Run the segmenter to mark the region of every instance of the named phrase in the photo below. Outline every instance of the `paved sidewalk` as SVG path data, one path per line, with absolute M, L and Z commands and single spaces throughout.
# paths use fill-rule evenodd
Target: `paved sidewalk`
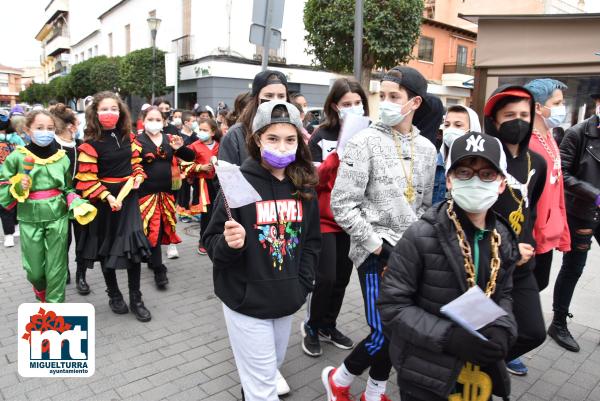
M 132 314 L 116 315 L 109 310 L 101 272 L 97 268 L 88 273 L 92 293 L 84 298 L 76 293 L 74 283 L 67 287 L 67 300 L 71 302 L 90 302 L 96 307 L 96 374 L 90 378 L 64 379 L 25 379 L 17 374 L 17 308 L 20 303 L 34 301 L 33 294 L 21 268 L 19 248 L 6 249 L 0 246 L 0 399 L 5 400 L 163 400 L 240 400 L 240 387 L 223 320 L 221 306 L 212 289 L 212 272 L 208 257 L 196 255 L 197 224 L 180 224 L 183 243 L 179 247 L 180 259 L 168 261 L 170 285 L 166 292 L 155 289 L 151 272 L 144 267 L 142 271 L 142 290 L 145 302 L 153 314 L 152 321 L 144 324 L 137 321 Z M 549 340 L 525 360 L 530 369 L 529 376 L 513 379 L 513 400 L 589 400 L 600 401 L 600 312 L 600 273 L 597 268 L 600 262 L 599 247 L 595 244 L 574 300 L 572 309 L 576 319 L 570 326 L 582 347 L 581 353 L 568 353 Z M 325 400 L 319 372 L 327 365 L 338 365 L 347 353 L 325 344 L 322 358 L 311 358 L 304 355 L 300 347 L 299 325 L 305 313 L 303 309 L 296 316 L 285 363 L 281 369 L 293 390 L 285 401 Z M 353 275 L 338 324 L 341 329 L 357 342 L 366 335 L 362 300 L 357 278 Z M 545 311 L 550 311 L 552 284 L 542 295 Z M 394 374 L 388 387 L 392 400 L 399 400 Z M 354 384 L 352 393 L 359 395 L 365 386 L 364 376 Z M 118 279 L 127 300 L 126 274 L 120 271 Z M 556 257 L 552 283 L 560 265 L 560 253 Z

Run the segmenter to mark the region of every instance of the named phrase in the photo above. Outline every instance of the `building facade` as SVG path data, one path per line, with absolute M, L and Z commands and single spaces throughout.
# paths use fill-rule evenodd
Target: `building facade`
M 14 106 L 17 102 L 19 93 L 23 88 L 22 79 L 23 70 L 6 66 L 0 65 L 0 107 L 7 108 Z
M 43 70 L 43 82 L 46 83 L 58 76 L 65 75 L 69 72 L 70 58 L 70 51 L 69 14 L 69 0 L 51 0 L 45 8 L 45 21 L 35 38 L 42 43 L 42 53 L 39 60 Z

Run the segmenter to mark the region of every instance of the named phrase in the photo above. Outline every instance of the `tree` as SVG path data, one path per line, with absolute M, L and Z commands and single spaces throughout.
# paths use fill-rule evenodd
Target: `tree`
M 71 91 L 76 98 L 83 98 L 96 93 L 94 83 L 91 78 L 91 69 L 99 58 L 106 58 L 106 56 L 101 56 L 88 59 L 72 66 L 70 74 L 71 76 Z
M 109 58 L 105 57 L 97 57 L 90 69 L 90 79 L 94 88 L 94 93 L 102 91 L 113 91 L 117 92 L 119 88 L 119 71 L 120 57 L 113 57 Z
M 364 0 L 362 67 L 361 85 L 368 88 L 372 71 L 376 66 L 387 69 L 409 60 L 414 46 L 419 36 L 423 10 L 423 0 Z M 311 48 L 306 52 L 315 56 L 314 63 L 328 69 L 341 73 L 351 73 L 353 68 L 353 37 L 355 0 L 306 0 L 304 11 L 304 25 L 308 34 L 304 37 Z
M 153 67 L 152 48 L 145 48 L 131 52 L 122 58 L 119 70 L 120 74 L 120 87 L 124 94 L 136 94 L 150 101 L 152 94 Z M 164 52 L 158 49 L 156 51 L 156 62 L 154 82 L 154 91 L 156 96 L 164 95 L 167 91 L 165 84 L 165 73 Z

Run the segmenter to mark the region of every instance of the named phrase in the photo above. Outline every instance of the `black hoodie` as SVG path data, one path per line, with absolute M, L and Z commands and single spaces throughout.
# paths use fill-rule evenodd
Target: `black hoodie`
M 292 194 L 297 191 L 289 178 L 279 181 L 255 160 L 249 157 L 242 163 L 241 172 L 260 195 L 263 200 L 231 211 L 233 218 L 243 226 L 246 232 L 244 248 L 237 250 L 228 247 L 223 235 L 224 227 L 227 217 L 221 194 L 217 198 L 212 217 L 202 238 L 213 264 L 213 277 L 215 293 L 229 308 L 242 314 L 262 319 L 271 319 L 291 315 L 300 309 L 313 287 L 314 270 L 318 264 L 321 240 L 317 196 L 309 201 L 300 201 Z M 282 246 L 277 245 L 282 232 L 285 240 Z M 284 221 L 284 225 L 277 222 L 277 213 Z
M 536 205 L 543 191 L 546 179 L 547 166 L 542 156 L 529 149 L 529 143 L 532 133 L 535 114 L 535 104 L 531 92 L 521 86 L 511 85 L 506 85 L 498 88 L 492 95 L 514 89 L 524 91 L 531 95 L 531 120 L 528 133 L 519 145 L 519 153 L 516 157 L 512 156 L 505 143 L 502 143 L 507 159 L 507 183 L 513 190 L 516 196 L 521 199 L 525 193 L 525 199 L 522 212 L 525 219 L 521 224 L 522 230 L 517 240 L 521 243 L 528 243 L 535 247 L 535 242 L 533 236 L 533 231 L 536 215 Z M 510 222 L 510 214 L 518 209 L 519 205 L 514 199 L 508 186 L 493 207 L 494 210 Z M 484 116 L 484 131 L 488 134 L 499 138 L 492 116 Z M 520 188 L 528 181 L 528 160 L 527 153 L 531 159 L 531 169 L 529 173 L 531 177 L 525 191 Z M 516 272 L 526 271 L 525 266 L 521 266 Z M 532 258 L 526 267 L 533 268 Z

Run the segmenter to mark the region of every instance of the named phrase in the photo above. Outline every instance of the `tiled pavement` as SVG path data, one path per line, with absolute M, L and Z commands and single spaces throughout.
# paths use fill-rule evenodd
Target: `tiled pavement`
M 33 295 L 21 268 L 18 244 L 16 248 L 6 249 L 0 246 L 0 399 L 7 400 L 160 400 L 238 400 L 240 392 L 239 381 L 227 338 L 220 304 L 213 294 L 211 268 L 208 258 L 196 255 L 197 224 L 181 225 L 183 243 L 179 247 L 181 258 L 168 262 L 170 285 L 167 291 L 162 292 L 155 289 L 151 272 L 144 267 L 142 273 L 142 289 L 145 301 L 153 315 L 152 321 L 146 324 L 136 321 L 132 314 L 116 315 L 109 310 L 100 271 L 96 269 L 88 273 L 92 293 L 86 297 L 77 294 L 72 283 L 67 290 L 67 300 L 73 302 L 91 302 L 96 307 L 96 374 L 90 378 L 52 379 L 21 378 L 17 372 L 17 308 L 20 303 L 33 301 Z M 580 354 L 567 352 L 549 341 L 525 359 L 531 371 L 527 377 L 513 379 L 513 400 L 600 400 L 600 315 L 597 308 L 600 303 L 600 253 L 595 245 L 573 303 L 573 311 L 579 324 L 573 322 L 570 326 L 582 347 Z M 300 349 L 299 325 L 304 313 L 303 309 L 296 316 L 285 363 L 281 369 L 293 390 L 285 401 L 324 400 L 324 393 L 320 378 L 321 369 L 329 364 L 337 365 L 347 353 L 324 344 L 324 356 L 316 359 L 305 356 Z M 339 320 L 339 327 L 356 341 L 366 334 L 360 290 L 354 275 Z M 550 310 L 551 287 L 542 293 L 545 312 Z M 392 377 L 389 387 L 392 400 L 399 400 L 397 388 Z M 364 378 L 355 382 L 353 393 L 358 395 L 365 385 Z M 118 274 L 126 297 L 126 274 Z M 560 254 L 555 261 L 553 280 L 560 263 Z

